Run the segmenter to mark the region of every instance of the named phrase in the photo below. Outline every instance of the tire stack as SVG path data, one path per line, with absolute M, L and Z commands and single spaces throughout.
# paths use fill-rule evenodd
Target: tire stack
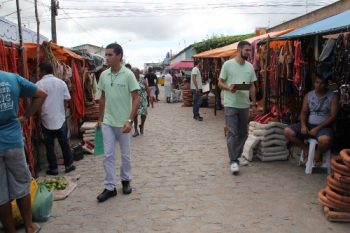
M 188 85 L 185 85 L 184 85 L 182 89 L 182 93 L 183 105 L 181 106 L 186 107 L 191 107 L 192 105 L 192 95 L 191 88 L 190 90 Z M 187 87 L 188 86 L 188 89 Z
M 319 201 L 324 205 L 324 212 L 326 217 L 329 221 L 344 222 L 350 222 L 350 149 L 346 149 L 341 151 L 339 156 L 332 158 L 331 163 L 331 174 L 327 178 L 327 186 L 319 192 L 318 197 Z

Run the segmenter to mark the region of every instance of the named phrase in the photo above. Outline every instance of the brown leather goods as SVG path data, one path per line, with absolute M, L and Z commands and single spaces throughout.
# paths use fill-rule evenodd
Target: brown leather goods
M 331 166 L 333 170 L 341 174 L 342 175 L 346 176 L 350 176 L 350 170 L 344 163 L 340 156 L 335 156 L 337 157 L 332 158 L 331 162 Z
M 329 221 L 340 222 L 350 222 L 350 213 L 348 212 L 342 212 L 334 211 L 334 209 L 332 209 L 326 206 L 324 206 L 324 212 L 326 217 Z
M 335 191 L 333 191 L 330 187 L 326 187 L 325 189 L 327 197 L 327 199 L 336 204 L 343 206 L 345 208 L 350 209 L 350 196 L 343 195 L 339 194 Z
M 318 199 L 323 205 L 333 209 L 336 211 L 346 212 L 350 212 L 350 208 L 347 208 L 341 205 L 336 203 L 329 199 L 329 197 L 327 195 L 326 189 L 322 189 L 318 194 Z
M 350 177 L 348 176 L 341 175 L 341 174 L 335 171 L 332 171 L 333 177 L 335 179 L 339 182 L 341 183 L 348 184 L 350 185 Z
M 350 171 L 350 149 L 344 149 L 340 151 L 340 156 L 344 163 L 349 169 Z
M 349 195 L 350 193 L 350 185 L 346 185 L 341 183 L 336 180 L 331 176 L 327 176 L 327 185 L 333 189 L 337 191 L 346 195 Z

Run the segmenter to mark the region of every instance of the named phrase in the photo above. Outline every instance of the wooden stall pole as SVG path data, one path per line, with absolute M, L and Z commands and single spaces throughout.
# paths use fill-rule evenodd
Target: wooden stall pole
M 19 39 L 19 43 L 20 57 L 22 64 L 22 75 L 25 76 L 26 72 L 25 62 L 24 53 L 22 32 L 21 21 L 20 11 L 19 0 L 16 0 L 17 14 L 18 21 Z
M 267 37 L 266 48 L 267 49 L 266 56 L 266 66 L 265 70 L 264 87 L 264 107 L 263 111 L 266 115 L 269 104 L 268 101 L 269 103 L 269 74 L 268 70 L 270 61 L 270 47 L 269 49 L 270 41 L 270 36 Z
M 37 42 L 36 40 L 37 45 L 36 54 L 37 54 L 36 61 L 36 81 L 38 81 L 40 77 L 39 76 L 40 55 L 40 22 L 38 14 L 37 0 L 34 1 L 35 7 L 35 13 L 37 28 Z
M 51 38 L 53 42 L 57 44 L 57 39 L 56 28 L 56 24 L 57 8 L 57 4 L 55 0 L 51 0 L 51 26 L 52 38 Z

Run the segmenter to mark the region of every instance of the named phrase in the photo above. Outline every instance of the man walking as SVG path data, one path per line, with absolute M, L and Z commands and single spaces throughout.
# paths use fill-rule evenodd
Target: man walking
M 13 221 L 12 210 L 10 200 L 16 200 L 18 206 L 24 223 L 26 233 L 30 233 L 39 232 L 39 226 L 32 223 L 31 200 L 29 186 L 30 188 L 31 175 L 27 165 L 24 151 L 23 136 L 22 137 L 21 123 L 25 123 L 28 118 L 38 111 L 45 100 L 46 96 L 45 92 L 34 84 L 16 74 L 0 71 L 0 188 L 0 218 L 5 232 L 11 233 L 16 231 Z M 19 97 L 33 97 L 31 104 L 20 118 L 17 118 Z
M 42 76 L 41 80 L 37 82 L 38 87 L 42 88 L 48 95 L 41 109 L 42 132 L 46 149 L 46 154 L 49 166 L 45 174 L 52 175 L 57 175 L 58 173 L 57 159 L 54 150 L 54 141 L 56 136 L 60 145 L 64 160 L 65 172 L 67 173 L 75 170 L 76 168 L 73 164 L 73 156 L 70 147 L 67 134 L 68 132 L 65 113 L 65 109 L 71 97 L 66 84 L 64 81 L 58 78 L 53 75 L 53 65 L 49 62 L 40 63 L 40 72 Z
M 151 105 L 152 109 L 154 107 L 154 103 L 156 100 L 156 93 L 158 80 L 156 75 L 154 74 L 152 66 L 148 68 L 148 72 L 145 76 L 145 78 L 147 81 L 150 92 L 149 101 Z
M 256 98 L 255 100 L 256 90 L 254 82 L 257 80 L 253 66 L 247 60 L 251 52 L 251 46 L 249 42 L 245 41 L 240 41 L 238 45 L 236 57 L 227 61 L 224 63 L 220 73 L 219 86 L 224 92 L 225 120 L 228 131 L 227 136 L 227 144 L 230 162 L 231 166 L 230 165 L 231 172 L 235 175 L 239 173 L 239 165 L 247 165 L 248 163 L 241 155 L 243 151 L 243 147 L 248 135 L 248 123 L 250 101 L 249 98 L 249 92 L 251 97 L 253 106 L 253 111 L 256 112 Z M 250 89 L 242 87 L 236 84 L 251 84 Z
M 199 109 L 201 104 L 202 88 L 202 79 L 200 70 L 201 68 L 201 63 L 198 60 L 194 61 L 194 67 L 192 70 L 191 74 L 191 78 L 190 87 L 192 91 L 193 101 L 193 117 L 194 119 L 199 121 L 203 121 L 203 119 L 200 115 L 199 113 Z
M 104 161 L 105 178 L 104 182 L 105 188 L 101 194 L 96 197 L 99 202 L 104 202 L 109 198 L 117 195 L 116 186 L 115 149 L 116 142 L 119 142 L 121 154 L 121 161 L 120 176 L 124 194 L 129 194 L 133 191 L 130 186 L 130 182 L 132 178 L 131 171 L 131 162 L 130 145 L 132 124 L 137 112 L 140 102 L 140 97 L 138 93 L 140 87 L 133 73 L 122 64 L 123 50 L 119 44 L 115 43 L 107 45 L 105 54 L 106 56 L 106 61 L 110 68 L 101 73 L 98 87 L 102 92 L 100 100 L 100 116 L 98 126 L 103 120 L 102 130 L 105 156 Z

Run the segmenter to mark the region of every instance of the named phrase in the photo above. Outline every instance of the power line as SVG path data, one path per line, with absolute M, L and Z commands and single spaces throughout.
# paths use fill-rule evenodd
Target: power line
M 84 32 L 90 36 L 94 39 L 98 41 L 100 40 L 97 38 L 87 30 L 79 23 L 67 13 L 62 9 L 61 9 L 66 16 L 68 16 L 68 18 L 73 20 L 77 25 L 83 29 L 83 33 Z
M 17 12 L 18 11 L 13 11 L 15 12 L 12 12 L 6 15 L 0 16 L 1 17 L 5 17 L 3 18 L 16 14 Z M 31 7 L 29 7 L 25 9 L 22 9 L 20 10 L 21 12 L 29 10 L 35 7 L 33 6 Z M 16 17 L 17 19 L 17 14 Z

